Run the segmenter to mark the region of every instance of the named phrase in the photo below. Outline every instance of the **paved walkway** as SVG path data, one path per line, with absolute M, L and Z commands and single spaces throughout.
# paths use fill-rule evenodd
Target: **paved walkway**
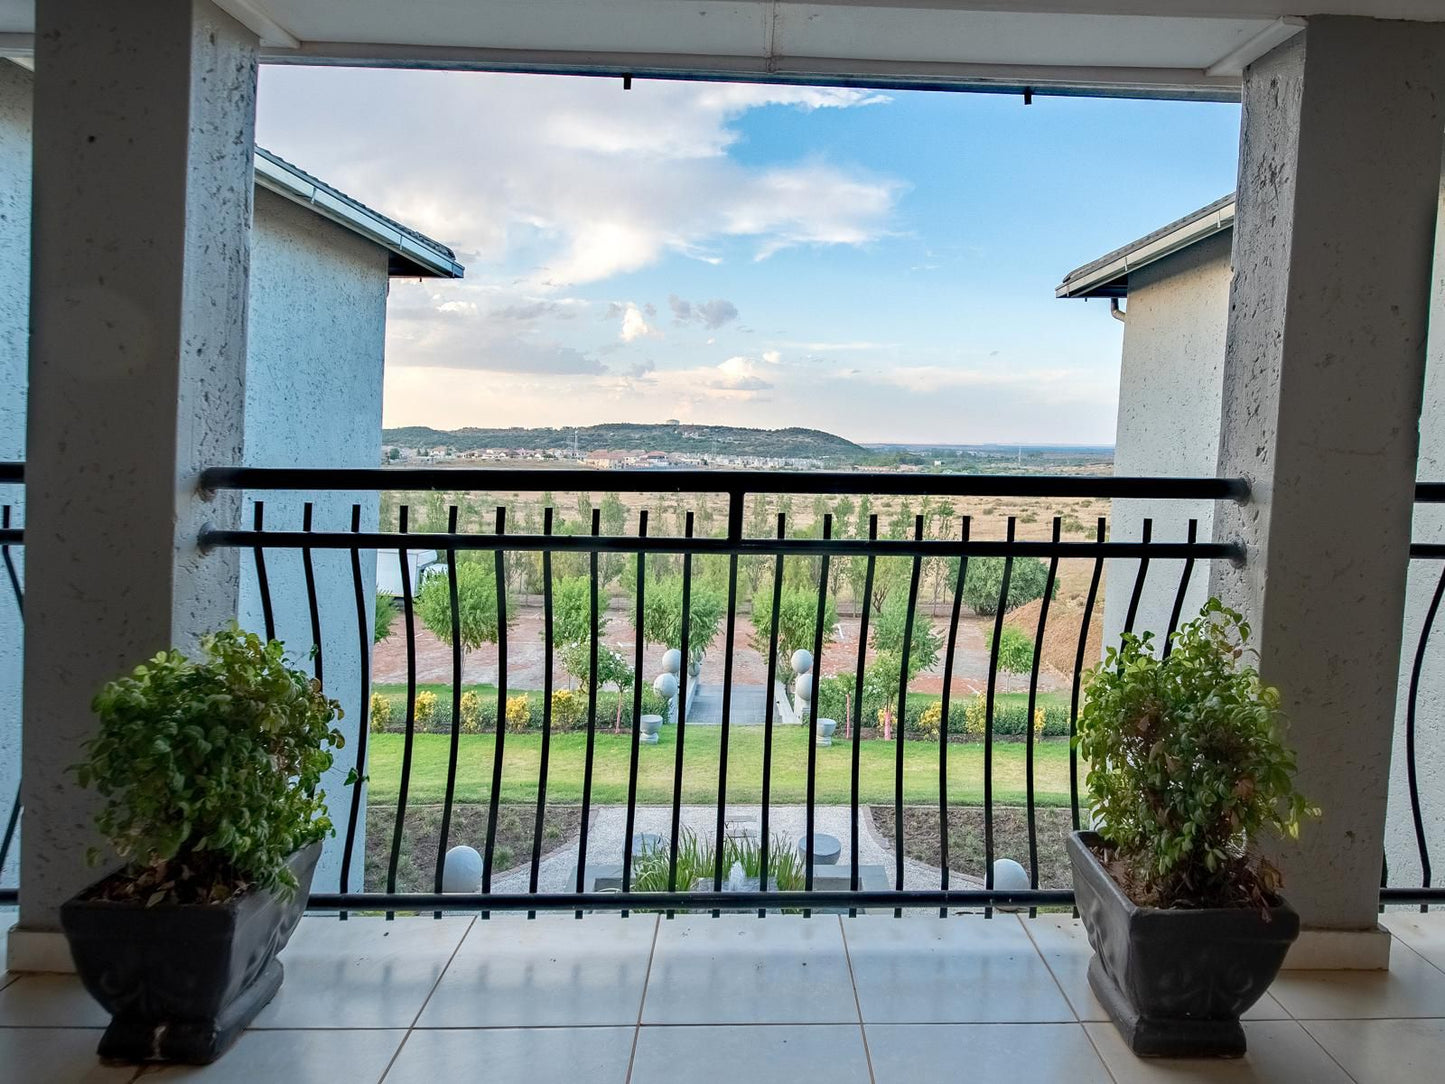
M 767 702 L 766 685 L 742 685 L 734 684 L 731 693 L 731 707 L 730 720 L 732 724 L 745 726 L 760 725 L 764 724 Z M 687 706 L 687 722 L 691 725 L 722 725 L 722 695 L 723 689 L 721 681 L 706 681 L 695 687 Z
M 594 810 L 589 830 L 588 867 L 621 866 L 626 822 L 626 807 L 610 806 Z M 570 891 L 575 888 L 577 840 L 543 857 L 539 870 L 539 891 L 546 892 Z M 894 874 L 894 855 L 889 845 L 876 833 L 868 807 L 860 807 L 859 865 L 884 865 L 891 886 Z M 850 807 L 846 805 L 815 806 L 815 832 L 834 835 L 842 845 L 838 865 L 847 866 L 851 861 L 850 838 Z M 801 806 L 771 807 L 768 833 L 796 846 L 806 831 L 806 809 Z M 638 806 L 634 831 L 670 837 L 671 806 Z M 705 838 L 713 838 L 716 828 L 716 805 L 682 806 L 680 823 Z M 904 888 L 937 888 L 941 882 L 939 869 L 904 857 Z M 761 805 L 729 805 L 726 820 L 737 826 L 750 828 L 755 835 L 761 831 Z M 521 867 L 494 879 L 494 892 L 526 892 L 531 868 Z M 977 879 L 955 872 L 949 876 L 952 887 L 980 885 Z

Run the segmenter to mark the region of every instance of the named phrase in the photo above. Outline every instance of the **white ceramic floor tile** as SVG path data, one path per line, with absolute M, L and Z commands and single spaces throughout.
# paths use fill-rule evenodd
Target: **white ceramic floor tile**
M 977 916 L 894 919 L 890 917 L 866 916 L 842 920 L 863 1019 L 871 1023 L 1074 1022 L 1074 1014 L 1017 918 L 1008 915 L 987 919 Z
M 0 1078 L 10 1084 L 122 1084 L 135 1078 L 137 1070 L 130 1067 L 106 1067 L 98 1061 L 95 1051 L 102 1033 L 99 1029 L 12 1028 L 0 1028 Z
M 1428 913 L 1421 913 L 1417 911 L 1401 911 L 1387 912 L 1379 917 L 1381 924 L 1391 931 L 1392 935 L 1437 967 L 1445 970 L 1445 911 L 1437 909 Z
M 381 1079 L 406 1034 L 405 1030 L 307 1029 L 303 1030 L 258 1030 L 245 1032 L 219 1060 L 208 1066 L 168 1066 L 149 1069 L 140 1080 L 145 1084 L 169 1084 L 181 1081 L 203 1081 L 207 1084 L 269 1084 L 283 1081 L 287 1084 L 332 1084 L 338 1080 L 350 1084 L 375 1084 Z
M 1292 1021 L 1248 1021 L 1244 1025 L 1249 1052 L 1241 1059 L 1144 1059 L 1134 1056 L 1111 1024 L 1091 1023 L 1084 1025 L 1117 1084 L 1350 1084 L 1350 1078 L 1299 1024 Z
M 869 1084 L 869 1075 L 866 1054 L 858 1024 L 695 1027 L 644 1027 L 639 1031 L 630 1084 L 712 1084 L 805 1084 L 825 1080 L 830 1084 Z
M 104 1027 L 110 1023 L 110 1016 L 86 991 L 75 975 L 26 974 L 0 990 L 0 1026 L 45 1027 Z
M 1022 924 L 1052 972 L 1078 1018 L 1083 1021 L 1108 1021 L 1107 1014 L 1089 986 L 1087 975 L 1088 964 L 1092 954 L 1082 922 L 1067 915 L 1041 915 L 1033 919 L 1022 919 Z M 1288 1019 L 1290 1015 L 1267 993 L 1243 1015 L 1243 1019 L 1275 1020 Z
M 437 1084 L 444 1081 L 485 1080 L 499 1084 L 622 1084 L 626 1081 L 636 1027 L 632 1027 L 414 1030 L 408 1037 L 385 1079 L 386 1084 Z
M 1352 1020 L 1306 1021 L 1303 1025 L 1328 1052 L 1361 1084 L 1411 1084 L 1440 1079 L 1445 1061 L 1445 1019 L 1418 1020 Z
M 965 1078 L 980 1081 L 1007 1081 L 1011 1084 L 1111 1084 L 1111 1078 L 1080 1024 L 941 1024 L 867 1025 L 867 1038 L 876 1084 L 955 1084 Z
M 389 922 L 380 917 L 353 917 L 344 922 L 332 917 L 304 917 L 281 958 L 286 970 L 282 988 L 253 1024 L 263 1028 L 406 1028 L 413 1023 L 470 926 L 472 918 L 403 917 Z
M 615 915 L 591 915 L 580 921 L 528 921 L 520 919 L 476 921 L 429 1001 L 418 1025 L 422 1027 L 481 1027 L 625 1025 L 637 1023 L 656 925 L 656 916 L 636 914 L 626 918 Z
M 1391 945 L 1390 971 L 1284 971 L 1271 989 L 1275 998 L 1295 1019 L 1363 1019 L 1429 1017 L 1445 1016 L 1445 973 L 1430 964 L 1400 940 Z
M 837 916 L 773 916 L 760 920 L 754 916 L 725 915 L 715 919 L 708 916 L 688 916 L 660 922 L 643 1010 L 643 1024 L 826 1023 L 858 1023 L 858 1012 Z

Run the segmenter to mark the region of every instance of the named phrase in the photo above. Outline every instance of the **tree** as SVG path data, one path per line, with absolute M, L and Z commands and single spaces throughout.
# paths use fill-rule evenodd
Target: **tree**
M 388 449 L 387 455 L 387 459 L 393 462 L 398 461 L 401 457 L 401 453 L 399 448 L 393 446 Z
M 682 578 L 679 573 L 648 584 L 644 601 L 643 631 L 646 641 L 681 648 L 682 612 Z M 693 582 L 689 602 L 689 653 L 695 662 L 717 638 L 726 607 L 726 599 L 722 593 L 705 584 Z
M 393 598 L 387 594 L 376 593 L 374 601 L 373 643 L 379 643 L 389 636 L 396 614 Z
M 812 652 L 816 643 L 818 594 L 816 588 L 785 588 L 780 599 L 778 627 L 779 670 L 785 675 L 791 671 L 791 655 L 800 648 Z M 752 602 L 752 622 L 755 630 L 751 644 L 766 660 L 772 632 L 772 583 L 766 583 L 754 594 Z M 824 639 L 830 639 L 838 618 L 835 600 L 830 596 L 825 600 Z
M 1005 624 L 1003 627 L 998 649 L 998 667 L 1001 671 L 1021 674 L 1030 672 L 1033 664 L 1034 656 L 1034 643 L 1027 633 L 1017 627 Z M 986 649 L 992 652 L 994 637 L 993 628 L 986 631 L 985 639 Z
M 879 613 L 874 616 L 871 632 L 873 645 L 878 654 L 870 669 L 877 667 L 878 671 L 870 676 L 865 670 L 865 685 L 877 686 L 883 701 L 883 726 L 885 741 L 891 738 L 893 712 L 901 680 L 905 687 L 921 672 L 931 667 L 937 662 L 942 644 L 942 637 L 927 616 L 915 608 L 910 638 L 904 639 L 908 618 L 908 599 L 906 593 L 894 592 Z M 903 674 L 903 647 L 906 642 L 910 644 L 906 679 Z
M 498 589 L 493 567 L 490 562 L 459 561 L 456 567 L 458 606 L 458 624 L 459 638 L 464 651 L 474 650 L 485 643 L 497 643 L 499 633 L 497 609 Z M 449 577 L 445 575 L 432 575 L 425 580 L 416 598 L 416 612 L 425 627 L 446 644 L 452 644 L 452 626 Z M 508 624 L 513 620 L 514 607 L 507 605 Z
M 992 616 L 997 612 L 1001 591 L 1005 557 L 974 557 L 969 559 L 963 591 L 963 601 L 979 615 Z M 1048 576 L 1048 563 L 1039 558 L 1015 558 L 1012 565 L 1005 610 L 1010 610 L 1043 596 Z M 951 558 L 950 563 L 950 578 L 956 582 L 959 558 Z M 1053 591 L 1057 596 L 1057 579 Z

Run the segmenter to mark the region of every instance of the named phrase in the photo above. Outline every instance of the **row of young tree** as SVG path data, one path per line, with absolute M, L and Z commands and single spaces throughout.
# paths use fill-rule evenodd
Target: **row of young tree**
M 833 538 L 901 540 L 921 531 L 923 539 L 957 538 L 960 522 L 953 501 L 925 496 L 917 507 L 906 498 L 878 514 L 870 497 L 814 495 L 806 504 L 790 495 L 753 494 L 742 525 L 746 538 L 775 537 L 780 517 L 790 538 L 820 538 L 827 521 Z M 454 508 L 462 532 L 491 532 L 497 528 L 499 509 L 507 533 L 542 534 L 548 508 L 551 512 L 551 533 L 565 537 L 588 535 L 595 527 L 602 536 L 636 535 L 640 520 L 616 492 L 605 492 L 595 506 L 589 493 L 577 493 L 570 508 L 546 491 L 538 499 L 500 498 L 485 494 L 427 493 L 406 507 L 411 531 L 445 532 Z M 906 558 L 877 560 L 870 599 L 865 601 L 867 558 L 835 556 L 829 562 L 828 596 L 836 602 L 845 600 L 854 614 L 867 602 L 880 611 L 891 593 L 908 587 L 912 563 Z M 648 511 L 648 535 L 684 537 L 690 516 L 693 537 L 722 537 L 726 534 L 727 504 L 722 495 L 696 494 L 659 495 Z M 977 613 L 991 616 L 999 603 L 1003 558 L 972 558 L 969 563 L 963 602 Z M 933 610 L 950 598 L 957 580 L 958 558 L 928 557 L 921 560 L 919 598 Z M 598 587 L 609 595 L 634 596 L 637 560 L 630 554 L 604 553 L 598 556 Z M 510 592 L 534 596 L 542 594 L 543 564 L 540 552 L 508 554 L 505 585 Z M 1041 596 L 1047 573 L 1043 561 L 1015 561 L 1006 609 Z M 747 557 L 739 565 L 739 597 L 747 601 L 772 585 L 773 557 Z M 726 592 L 728 558 L 697 554 L 692 560 L 695 585 Z M 785 582 L 790 589 L 805 585 L 816 591 L 821 562 L 815 557 L 795 556 L 785 560 Z M 646 560 L 648 577 L 665 583 L 681 576 L 681 554 L 651 553 Z M 588 554 L 556 551 L 551 557 L 554 574 L 563 578 L 590 574 Z M 399 522 L 400 495 L 386 492 L 382 497 L 381 523 Z M 1066 527 L 1083 529 L 1077 520 L 1065 518 Z
M 882 704 L 879 721 L 886 739 L 892 735 L 899 689 L 936 664 L 945 640 L 918 600 L 909 616 L 912 562 L 906 558 L 878 558 L 867 599 L 870 640 L 874 656 L 864 672 L 870 699 Z M 592 674 L 592 583 L 590 575 L 557 561 L 559 557 L 580 557 L 585 567 L 588 555 L 554 554 L 552 640 L 568 676 L 582 688 L 617 689 L 620 722 L 622 695 L 635 681 L 635 660 L 606 643 L 611 619 L 599 568 L 596 628 L 596 674 Z M 785 561 L 777 624 L 778 674 L 785 681 L 792 678 L 788 663 L 796 649 L 812 650 L 817 641 L 820 562 L 809 557 L 787 557 Z M 498 586 L 493 555 L 486 552 L 459 553 L 456 568 L 456 630 L 464 653 L 499 640 Z M 728 557 L 696 554 L 688 593 L 688 662 L 696 662 L 717 642 L 727 615 Z M 647 557 L 641 628 L 645 642 L 665 648 L 681 647 L 683 576 L 671 563 Z M 416 595 L 415 610 L 419 622 L 445 643 L 452 643 L 453 625 L 450 576 L 429 575 Z M 1003 558 L 971 558 L 964 577 L 963 603 L 979 614 L 995 614 L 1002 594 Z M 751 646 L 766 658 L 773 633 L 773 576 L 757 576 L 751 594 Z M 1041 560 L 1014 560 L 1004 607 L 1009 609 L 1043 596 L 1048 569 Z M 1033 644 L 1021 648 L 1005 640 L 999 661 L 1007 670 L 1028 666 Z M 823 639 L 831 640 L 839 619 L 835 594 L 824 593 Z M 637 575 L 635 558 L 626 562 L 618 577 L 626 597 L 636 598 Z M 513 589 L 503 583 L 509 625 L 518 613 Z M 739 564 L 757 564 L 776 569 L 774 557 L 746 557 Z M 376 636 L 383 639 L 387 629 L 379 606 Z M 958 560 L 949 563 L 951 578 L 957 583 Z M 644 667 L 656 666 L 656 659 L 644 659 Z

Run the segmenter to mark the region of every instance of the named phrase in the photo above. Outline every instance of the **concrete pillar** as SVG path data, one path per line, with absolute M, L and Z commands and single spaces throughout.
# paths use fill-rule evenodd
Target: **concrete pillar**
M 156 0 L 118 5 L 109 0 L 41 0 L 37 3 L 27 491 L 27 614 L 23 733 L 24 822 L 19 925 L 10 936 L 10 966 L 47 969 L 69 965 L 56 930 L 58 904 L 98 875 L 84 863 L 96 801 L 66 774 L 94 726 L 89 701 L 103 682 L 169 644 L 185 647 L 235 614 L 238 574 L 235 552 L 199 553 L 194 541 L 203 522 L 232 523 L 239 503 L 232 496 L 203 503 L 195 485 L 202 466 L 241 462 L 257 39 L 208 0 Z
M 1445 96 L 1445 25 L 1312 17 L 1306 31 L 1246 71 L 1230 313 L 1224 376 L 1219 471 L 1249 478 L 1255 493 L 1248 506 L 1221 505 L 1216 536 L 1243 539 L 1249 555 L 1244 569 L 1214 568 L 1211 589 L 1250 616 L 1263 678 L 1281 688 L 1300 765 L 1299 786 L 1324 812 L 1295 843 L 1274 848 L 1291 898 L 1308 928 L 1292 959 L 1296 966 L 1386 967 L 1389 938 L 1375 925 L 1420 415 Z

